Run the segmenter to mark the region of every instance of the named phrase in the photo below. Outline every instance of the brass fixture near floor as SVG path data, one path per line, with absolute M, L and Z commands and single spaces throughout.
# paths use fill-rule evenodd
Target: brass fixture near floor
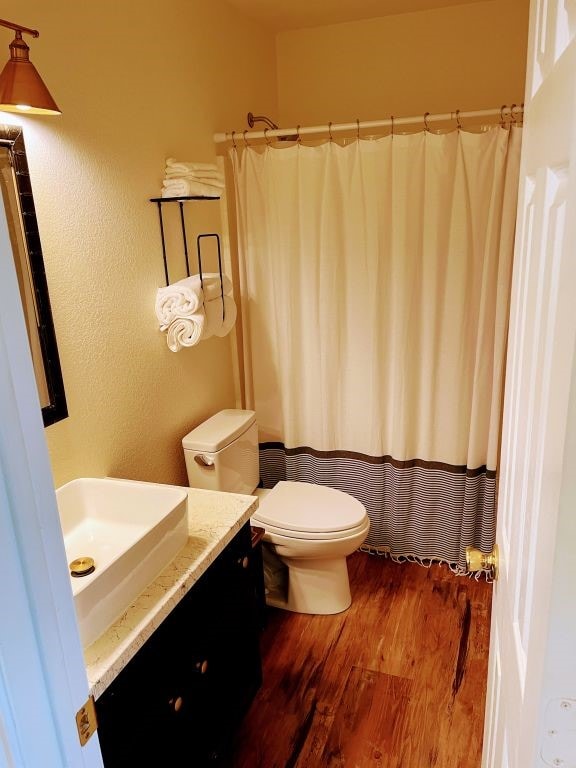
M 10 59 L 6 64 L 0 75 L 0 111 L 13 112 L 25 114 L 36 114 L 53 115 L 62 114 L 36 69 L 29 59 L 29 47 L 22 38 L 22 32 L 39 38 L 39 31 L 0 19 L 0 25 L 15 31 L 15 37 L 9 46 L 10 54 Z
M 489 571 L 494 582 L 498 578 L 499 560 L 499 554 L 498 547 L 496 544 L 491 552 L 485 553 L 469 545 L 466 549 L 466 558 L 467 570 L 472 573 L 482 571 Z

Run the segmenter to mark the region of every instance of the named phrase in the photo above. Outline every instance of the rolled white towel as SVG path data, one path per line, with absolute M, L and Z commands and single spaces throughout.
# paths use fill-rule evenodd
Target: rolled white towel
M 194 275 L 157 290 L 155 306 L 156 315 L 160 325 L 160 330 L 165 330 L 174 319 L 193 315 L 200 310 L 204 300 L 208 301 L 220 297 L 222 292 L 226 294 L 232 292 L 232 282 L 228 276 L 223 275 L 221 288 L 219 273 L 204 273 L 203 278 L 203 290 L 200 275 Z
M 223 323 L 222 320 L 215 330 L 215 335 L 222 337 L 228 335 L 234 326 L 237 318 L 237 309 L 236 304 L 232 296 L 228 295 L 224 295 L 225 317 Z
M 232 280 L 226 275 L 222 275 L 222 288 L 221 286 L 219 273 L 203 273 L 203 282 L 204 288 L 203 292 L 205 301 L 210 301 L 214 299 L 220 298 L 222 293 L 225 295 L 232 293 Z
M 156 315 L 160 324 L 160 330 L 165 331 L 175 317 L 186 317 L 195 313 L 202 304 L 203 298 L 199 275 L 193 275 L 163 288 L 159 288 L 156 292 L 156 301 L 155 305 Z
M 187 197 L 193 196 L 208 197 L 221 197 L 222 188 L 196 181 L 188 181 L 180 179 L 178 180 L 173 180 L 173 183 L 164 182 L 161 196 L 164 198 Z
M 178 317 L 171 322 L 167 329 L 167 343 L 170 350 L 176 352 L 185 347 L 190 347 L 196 345 L 203 337 L 203 332 L 206 320 L 204 310 L 200 311 L 190 316 L 184 317 Z
M 206 301 L 204 305 L 206 320 L 202 337 L 203 340 L 215 335 L 221 337 L 223 337 L 231 331 L 235 323 L 237 315 L 237 309 L 233 297 L 229 295 L 224 295 L 224 312 L 225 316 L 223 321 L 222 314 L 223 314 L 222 299 L 218 298 Z
M 155 303 L 155 311 L 161 330 L 165 330 L 176 317 L 183 317 L 190 316 L 197 312 L 203 301 L 203 298 L 199 276 L 195 275 L 164 287 L 158 288 Z
M 217 165 L 212 163 L 190 162 L 177 161 L 173 158 L 168 158 L 166 161 L 166 168 L 175 169 L 183 172 L 202 171 L 217 171 L 219 170 Z

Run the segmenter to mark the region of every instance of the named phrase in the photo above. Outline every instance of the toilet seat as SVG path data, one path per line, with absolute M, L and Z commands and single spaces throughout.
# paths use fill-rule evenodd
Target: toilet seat
M 274 536 L 280 537 L 284 540 L 297 540 L 315 542 L 343 541 L 354 538 L 359 535 L 365 536 L 369 529 L 369 522 L 367 517 L 365 522 L 355 528 L 342 531 L 323 533 L 293 531 L 285 528 L 280 528 L 267 524 L 264 540 L 270 540 L 275 541 Z M 260 526 L 264 524 L 252 515 L 251 521 L 253 525 Z
M 260 507 L 252 517 L 254 523 L 262 525 L 267 531 L 291 538 L 326 540 L 348 538 L 366 530 L 369 523 L 365 508 L 358 500 L 346 493 L 327 487 L 309 483 L 286 481 L 281 481 L 271 490 L 260 496 Z

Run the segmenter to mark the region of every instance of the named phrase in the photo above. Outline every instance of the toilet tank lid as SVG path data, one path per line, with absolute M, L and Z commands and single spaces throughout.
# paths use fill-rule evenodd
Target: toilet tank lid
M 184 449 L 211 453 L 216 452 L 227 446 L 250 427 L 255 422 L 256 416 L 253 410 L 226 409 L 217 413 L 188 433 L 182 440 Z

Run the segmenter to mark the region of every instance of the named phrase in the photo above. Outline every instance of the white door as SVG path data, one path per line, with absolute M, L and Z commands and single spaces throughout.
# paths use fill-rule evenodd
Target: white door
M 0 768 L 102 768 L 98 739 L 95 735 L 82 749 L 76 729 L 75 714 L 86 701 L 88 687 L 74 609 L 40 408 L 4 210 L 0 205 Z
M 572 551 L 576 543 L 576 450 L 576 375 L 573 367 L 576 330 L 576 0 L 532 0 L 518 221 L 513 282 L 500 473 L 497 538 L 502 568 L 494 592 L 483 768 L 526 768 L 549 765 L 565 768 L 576 766 L 576 587 Z

